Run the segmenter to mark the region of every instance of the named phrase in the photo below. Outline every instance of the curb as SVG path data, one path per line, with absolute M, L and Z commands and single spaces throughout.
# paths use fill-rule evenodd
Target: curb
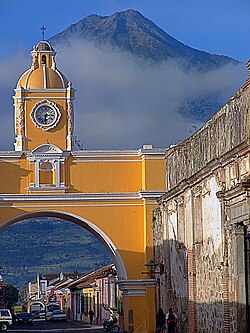
M 81 327 L 95 329 L 101 329 L 104 327 L 101 325 L 94 325 L 96 324 L 90 325 L 90 324 L 86 322 L 76 321 L 68 321 L 75 325 Z

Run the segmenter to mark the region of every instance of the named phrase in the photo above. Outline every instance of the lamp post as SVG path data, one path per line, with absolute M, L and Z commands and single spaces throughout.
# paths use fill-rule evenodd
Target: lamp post
M 146 266 L 148 270 L 148 272 L 143 272 L 140 274 L 147 274 L 151 276 L 151 277 L 156 274 L 162 275 L 164 272 L 164 264 L 162 263 L 158 263 L 153 259 L 149 260 L 150 261 L 143 266 Z M 158 294 L 158 308 L 162 307 L 161 306 L 161 288 L 160 284 L 161 284 L 160 278 L 159 276 L 156 280 L 156 285 L 159 287 L 157 288 Z M 159 271 L 157 270 L 156 272 L 156 269 L 159 265 Z

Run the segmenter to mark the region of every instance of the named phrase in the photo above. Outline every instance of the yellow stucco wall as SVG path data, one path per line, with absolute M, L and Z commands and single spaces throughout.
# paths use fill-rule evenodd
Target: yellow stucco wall
M 116 161 L 108 161 L 110 160 L 102 161 L 96 161 L 88 162 L 89 158 L 84 160 L 86 161 L 76 163 L 75 161 L 71 160 L 68 171 L 69 171 L 69 192 L 79 191 L 88 193 L 97 192 L 135 192 L 141 190 L 142 186 L 142 177 L 141 164 L 140 160 L 135 160 L 135 162 L 129 162 L 125 160 L 124 161 L 118 158 Z
M 20 194 L 20 200 L 16 197 L 13 202 L 1 202 L 0 211 L 0 228 L 14 217 L 18 218 L 29 212 L 54 211 L 72 214 L 83 218 L 95 224 L 112 240 L 121 256 L 129 279 L 141 279 L 145 277 L 140 273 L 145 270 L 144 264 L 153 257 L 152 226 L 152 213 L 157 206 L 155 200 L 149 200 L 142 198 L 129 199 L 118 196 L 123 193 L 134 194 L 140 191 L 144 187 L 145 192 L 155 190 L 154 179 L 159 186 L 158 190 L 165 190 L 165 176 L 160 177 L 163 181 L 159 182 L 158 174 L 163 170 L 165 162 L 164 156 L 156 156 L 160 159 L 145 161 L 143 157 L 130 158 L 122 161 L 119 155 L 116 162 L 113 155 L 111 161 L 98 161 L 87 158 L 78 162 L 70 155 L 68 162 L 64 166 L 68 179 L 65 185 L 69 185 L 64 195 L 71 194 L 100 194 L 99 200 L 66 201 L 54 202 L 52 197 L 58 193 L 50 193 L 50 199 L 41 202 L 40 197 L 49 193 L 38 191 L 39 199 L 30 201 L 26 199 L 35 195 L 28 190 L 30 181 L 34 175 L 33 167 L 23 153 L 21 159 L 11 162 L 9 158 L 7 163 L 2 157 L 0 161 L 1 180 L 0 185 L 0 193 L 2 198 L 12 194 Z M 149 314 L 149 308 L 154 308 L 154 299 L 147 297 L 125 297 L 125 311 L 133 310 L 134 316 L 133 328 L 139 327 L 143 322 L 148 323 L 151 333 L 155 315 Z M 115 193 L 115 198 L 111 200 L 101 198 L 107 194 Z M 128 325 L 128 316 L 125 315 L 125 325 Z M 142 172 L 146 164 L 146 171 Z M 147 168 L 148 161 L 151 166 Z M 130 306 L 126 310 L 126 304 Z M 145 182 L 144 177 L 149 181 Z M 80 225 L 84 226 L 79 220 Z M 155 161 L 155 169 L 153 166 Z
M 147 276 L 141 274 L 145 269 L 144 265 L 148 260 L 153 258 L 152 223 L 152 214 L 157 205 L 156 200 L 165 189 L 165 150 L 147 147 L 141 150 L 87 151 L 71 151 L 67 145 L 67 136 L 70 130 L 68 102 L 73 100 L 74 91 L 71 87 L 59 89 L 44 89 L 40 81 L 45 78 L 39 76 L 42 71 L 31 68 L 19 81 L 14 100 L 15 104 L 16 140 L 16 152 L 0 152 L 0 229 L 25 218 L 27 213 L 31 213 L 37 216 L 42 215 L 64 217 L 86 227 L 85 221 L 89 221 L 106 235 L 113 243 L 122 259 L 127 275 L 127 279 L 124 283 L 124 302 L 125 330 L 131 324 L 134 328 L 147 326 L 147 332 L 154 332 L 154 318 L 155 312 L 148 310 L 154 306 L 154 288 L 146 281 Z M 61 113 L 61 118 L 54 128 L 43 130 L 35 125 L 30 115 L 34 106 L 44 98 L 56 104 Z M 40 173 L 40 160 L 54 162 L 58 153 L 61 157 L 56 160 L 59 165 L 60 175 L 59 184 L 55 186 L 56 182 L 55 170 L 52 177 Z M 60 150 L 51 154 L 50 150 L 37 155 L 33 152 L 42 144 L 45 148 L 50 145 Z M 129 311 L 133 311 L 133 324 L 129 323 Z M 29 82 L 33 87 L 22 87 L 33 74 Z M 47 64 L 53 64 L 53 51 Z M 22 118 L 21 109 L 22 104 L 24 108 L 24 118 Z M 52 179 L 50 184 L 46 184 L 46 180 Z M 40 183 L 36 180 L 40 174 Z M 19 152 L 21 143 L 23 149 Z M 58 77 L 55 81 L 58 86 Z M 129 283 L 134 286 L 129 288 Z M 76 217 L 71 220 L 70 216 Z
M 138 160 L 132 162 L 122 161 L 113 162 L 114 157 L 112 157 L 112 162 L 83 162 L 75 163 L 72 159 L 66 166 L 66 172 L 69 176 L 68 189 L 67 193 L 82 193 L 95 194 L 116 193 L 118 196 L 111 201 L 103 200 L 101 196 L 97 201 L 79 202 L 62 202 L 52 203 L 48 198 L 48 202 L 34 201 L 31 203 L 24 200 L 13 202 L 9 208 L 1 209 L 0 224 L 15 216 L 22 215 L 27 212 L 46 210 L 56 210 L 75 214 L 92 222 L 105 232 L 114 242 L 116 246 L 122 255 L 126 252 L 127 259 L 124 259 L 128 273 L 131 278 L 139 278 L 145 262 L 145 253 L 150 248 L 150 256 L 152 256 L 152 213 L 157 203 L 139 198 L 131 200 L 119 198 L 119 194 L 124 192 L 135 193 L 141 190 L 142 184 L 142 166 L 145 162 Z M 0 194 L 23 194 L 27 196 L 29 192 L 28 188 L 30 180 L 33 174 L 30 164 L 23 155 L 19 160 L 11 163 L 10 159 L 6 162 L 0 160 L 0 173 L 7 176 L 1 177 L 0 190 Z M 151 168 L 151 184 L 155 174 L 155 169 Z M 165 186 L 163 182 L 159 190 L 163 190 Z M 48 193 L 41 191 L 40 196 Z M 164 157 L 161 162 L 164 166 Z M 157 166 L 161 165 L 158 160 Z

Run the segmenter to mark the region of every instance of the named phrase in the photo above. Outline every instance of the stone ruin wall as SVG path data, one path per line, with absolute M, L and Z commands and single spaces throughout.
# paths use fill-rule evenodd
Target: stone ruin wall
M 167 175 L 167 187 L 169 191 L 160 201 L 160 206 L 155 217 L 154 228 L 156 257 L 160 258 L 166 265 L 166 276 L 161 278 L 161 282 L 165 289 L 165 301 L 163 300 L 164 307 L 174 306 L 180 316 L 179 328 L 183 333 L 192 331 L 189 323 L 196 320 L 198 333 L 221 333 L 225 332 L 224 314 L 223 263 L 225 255 L 225 228 L 223 214 L 217 192 L 234 189 L 244 179 L 249 176 L 249 136 L 250 120 L 250 102 L 248 89 L 237 94 L 207 123 L 189 139 L 167 151 L 166 155 Z M 237 328 L 234 307 L 230 307 L 230 317 L 231 333 L 237 333 Z M 188 313 L 188 305 L 193 296 L 195 300 L 196 313 L 192 319 Z M 233 291 L 234 287 L 230 280 L 229 293 L 229 299 L 234 299 Z M 189 258 L 194 253 L 194 262 L 190 264 Z M 189 289 L 189 296 L 183 287 L 184 283 Z M 190 291 L 193 287 L 194 294 L 190 299 Z M 182 188 L 180 184 L 186 184 Z M 187 276 L 182 273 L 186 271 Z
M 197 321 L 198 333 L 224 333 L 224 324 L 223 289 L 223 280 L 221 268 L 221 248 L 208 254 L 207 253 L 207 247 L 213 246 L 213 242 L 209 243 L 208 241 L 202 247 L 196 246 L 196 299 Z
M 224 251 L 224 240 L 223 236 L 224 230 L 221 213 L 221 206 L 216 194 L 220 188 L 215 176 L 213 175 L 200 182 L 195 186 L 192 187 L 192 214 L 186 217 L 191 220 L 193 232 L 193 244 L 187 245 L 193 248 L 195 259 L 195 295 L 197 328 L 199 333 L 224 333 L 224 328 L 223 283 L 222 266 Z
M 175 239 L 167 240 L 168 234 L 173 232 L 172 227 L 166 223 L 166 210 L 158 208 L 154 213 L 154 252 L 155 258 L 158 258 L 164 265 L 164 274 L 157 276 L 160 280 L 161 296 L 161 304 L 164 311 L 166 313 L 169 307 L 173 307 L 178 317 L 178 330 L 183 333 L 188 333 L 188 305 L 187 276 L 187 252 L 185 247 L 182 242 L 178 241 L 176 236 Z M 156 303 L 159 303 L 157 290 L 156 292 Z
M 198 131 L 192 136 L 183 142 L 167 151 L 166 155 L 167 161 L 167 189 L 172 189 L 184 180 L 188 179 L 208 165 L 212 161 L 220 158 L 228 152 L 229 152 L 245 141 L 249 143 L 250 113 L 250 107 L 249 88 L 239 92 L 209 121 Z
M 162 292 L 166 295 L 162 300 L 164 311 L 170 306 L 174 307 L 179 319 L 178 322 L 178 329 L 184 333 L 191 332 L 188 323 L 194 321 L 189 314 L 190 293 L 188 291 L 190 288 L 190 280 L 194 277 L 193 285 L 195 294 L 194 299 L 196 310 L 197 333 L 224 333 L 223 312 L 223 291 L 222 270 L 221 263 L 223 260 L 223 246 L 221 217 L 219 213 L 220 207 L 219 199 L 215 196 L 219 188 L 214 176 L 205 181 L 206 187 L 203 181 L 191 189 L 184 192 L 163 204 L 155 213 L 154 233 L 155 257 L 160 259 L 165 264 L 165 276 L 160 276 Z M 195 258 L 193 265 L 190 265 L 188 258 L 193 251 Z

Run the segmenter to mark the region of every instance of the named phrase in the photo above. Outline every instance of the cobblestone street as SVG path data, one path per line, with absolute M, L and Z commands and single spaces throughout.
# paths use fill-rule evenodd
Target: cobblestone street
M 33 326 L 27 325 L 20 325 L 14 324 L 7 332 L 18 333 L 34 332 L 39 333 L 47 333 L 51 332 L 56 333 L 62 333 L 66 332 L 67 333 L 82 332 L 89 333 L 87 332 L 96 333 L 101 333 L 102 331 L 102 326 L 98 325 L 91 325 L 78 322 L 63 322 L 53 323 L 46 321 L 40 320 L 35 321 L 35 322 Z

